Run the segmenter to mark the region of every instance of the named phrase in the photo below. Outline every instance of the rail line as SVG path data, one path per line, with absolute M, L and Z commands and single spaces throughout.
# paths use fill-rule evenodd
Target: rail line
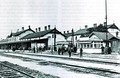
M 56 58 L 64 59 L 69 60 L 80 61 L 87 62 L 98 63 L 102 64 L 100 63 L 105 64 L 118 65 L 120 64 L 120 63 L 113 62 L 107 61 L 103 61 L 91 59 L 87 59 L 81 58 L 83 59 L 78 58 L 74 58 L 73 60 L 73 58 L 65 57 L 61 57 L 53 56 L 41 55 L 28 54 L 25 54 L 26 55 L 36 56 L 43 57 Z M 22 54 L 21 52 L 20 54 Z M 23 55 L 24 55 L 24 54 L 23 54 Z
M 0 62 L 0 66 L 1 64 L 3 68 L 3 66 L 8 68 L 7 69 L 6 72 L 8 70 L 12 70 L 8 73 L 12 73 L 14 71 L 21 74 L 23 76 L 18 76 L 18 78 L 20 77 L 20 78 L 24 76 L 30 78 L 34 78 L 36 77 L 32 76 L 24 71 L 22 71 L 16 68 L 14 68 L 8 65 L 8 62 L 4 61 L 6 62 Z M 14 75 L 12 75 L 13 77 L 11 78 L 15 78 Z M 5 71 L 1 72 L 4 73 L 4 72 Z M 17 75 L 16 73 L 15 77 Z M 9 78 L 9 76 L 7 77 Z M 6 65 L 6 63 L 7 63 L 7 64 Z
M 45 64 L 46 65 L 58 66 L 58 67 L 66 68 L 70 70 L 75 71 L 75 72 L 82 72 L 83 73 L 84 72 L 85 73 L 97 74 L 97 75 L 101 75 L 101 76 L 107 76 L 107 77 L 111 77 L 111 75 L 120 75 L 120 73 L 112 70 L 109 70 L 109 69 L 102 69 L 102 68 L 85 67 L 85 66 L 71 65 L 71 64 L 67 64 L 67 63 L 61 63 L 61 62 L 53 62 L 53 61 L 47 61 L 42 59 L 35 59 L 35 58 L 23 57 L 23 56 L 7 55 L 8 57 L 12 57 L 12 58 L 24 58 L 24 59 L 30 59 L 38 62 L 39 64 L 43 64 L 44 65 Z M 45 63 L 43 64 L 43 63 Z

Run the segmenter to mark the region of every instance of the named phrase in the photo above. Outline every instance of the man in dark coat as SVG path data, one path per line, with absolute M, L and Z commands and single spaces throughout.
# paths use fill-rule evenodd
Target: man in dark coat
M 33 51 L 35 54 L 35 47 L 33 47 Z
M 77 47 L 75 46 L 73 47 L 75 54 L 77 51 Z
M 81 47 L 80 49 L 80 57 L 82 57 L 83 53 L 83 49 Z
M 71 53 L 72 51 L 71 47 L 68 47 L 68 51 L 69 57 L 71 57 Z
M 102 54 L 104 54 L 104 46 L 101 47 Z
M 111 54 L 112 50 L 111 47 L 108 47 L 108 54 Z
M 58 55 L 60 55 L 61 49 L 59 46 L 58 51 Z
M 64 52 L 65 50 L 65 48 L 64 43 L 61 48 L 62 56 Z

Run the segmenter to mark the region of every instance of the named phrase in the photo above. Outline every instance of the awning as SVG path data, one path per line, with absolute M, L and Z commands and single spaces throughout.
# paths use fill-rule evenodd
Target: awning
M 11 44 L 22 43 L 33 42 L 43 40 L 48 38 L 43 38 L 45 39 L 41 39 L 29 40 L 17 41 L 10 41 L 4 42 L 0 42 L 0 44 Z

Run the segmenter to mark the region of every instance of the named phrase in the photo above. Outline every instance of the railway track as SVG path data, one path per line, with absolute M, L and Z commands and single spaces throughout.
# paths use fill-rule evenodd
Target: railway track
M 48 74 L 44 74 L 34 70 L 29 69 L 25 67 L 22 67 L 18 65 L 5 61 L 1 62 L 0 63 L 0 78 L 60 78 L 58 77 L 51 76 Z
M 117 76 L 116 75 L 120 77 L 120 73 L 112 70 L 97 68 L 89 67 L 81 66 L 73 65 L 65 63 L 51 61 L 47 61 L 42 59 L 35 59 L 21 56 L 10 55 L 2 54 L 5 56 L 15 58 L 21 58 L 19 59 L 23 58 L 25 62 L 25 58 L 27 62 L 27 60 L 31 61 L 29 60 L 33 61 L 31 60 L 37 61 L 39 65 L 48 65 L 55 66 L 59 67 L 64 68 L 70 71 L 76 72 L 80 73 L 78 72 L 83 73 L 96 74 L 102 76 L 113 78 L 115 77 L 113 76 Z
M 24 54 L 27 55 L 36 56 L 41 57 L 45 57 L 54 58 L 52 57 L 57 58 L 68 60 L 80 61 L 87 62 L 98 63 L 102 64 L 100 63 L 105 64 L 118 65 L 120 64 L 120 63 L 108 61 L 103 61 L 90 59 L 85 59 L 81 58 L 83 59 L 76 58 L 72 59 L 74 58 L 65 57 L 61 57 L 53 56 L 41 55 L 28 54 Z M 20 52 L 20 54 L 21 54 L 21 53 Z
M 23 68 L 19 66 L 20 67 L 19 68 L 16 68 L 19 67 L 15 65 L 10 63 L 6 61 L 3 62 L 0 62 L 0 71 L 1 69 L 0 74 L 1 78 L 34 78 L 36 77 L 32 76 L 26 72 L 25 73 L 25 69 L 24 71 L 19 69 L 22 68 L 21 69 Z M 16 67 L 15 67 L 15 66 L 16 66 Z

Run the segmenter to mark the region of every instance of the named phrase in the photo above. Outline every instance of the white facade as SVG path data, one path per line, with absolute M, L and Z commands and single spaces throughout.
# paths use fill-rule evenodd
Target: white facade
M 54 44 L 54 34 L 49 34 L 45 35 L 46 36 L 39 38 L 41 39 L 48 38 L 48 46 L 53 46 Z M 56 42 L 62 41 L 66 41 L 65 37 L 60 34 L 56 34 Z
M 86 53 L 101 53 L 102 52 L 101 49 L 102 46 L 105 46 L 105 42 L 103 42 L 103 40 L 99 38 L 95 35 L 93 35 L 89 38 L 90 37 L 83 37 L 78 40 L 77 44 L 78 46 L 77 45 L 78 49 L 78 51 L 79 53 L 79 49 L 82 47 L 83 48 L 83 52 Z
M 15 36 L 13 36 L 7 39 L 9 43 L 10 42 L 20 41 L 20 37 L 21 38 L 31 33 L 33 33 L 33 31 L 27 30 L 29 31 L 24 31 L 26 32 L 19 34 L 21 35 Z
M 120 37 L 120 30 L 116 29 L 110 29 L 112 28 L 108 29 L 108 32 L 112 34 L 112 35 L 116 37 Z

